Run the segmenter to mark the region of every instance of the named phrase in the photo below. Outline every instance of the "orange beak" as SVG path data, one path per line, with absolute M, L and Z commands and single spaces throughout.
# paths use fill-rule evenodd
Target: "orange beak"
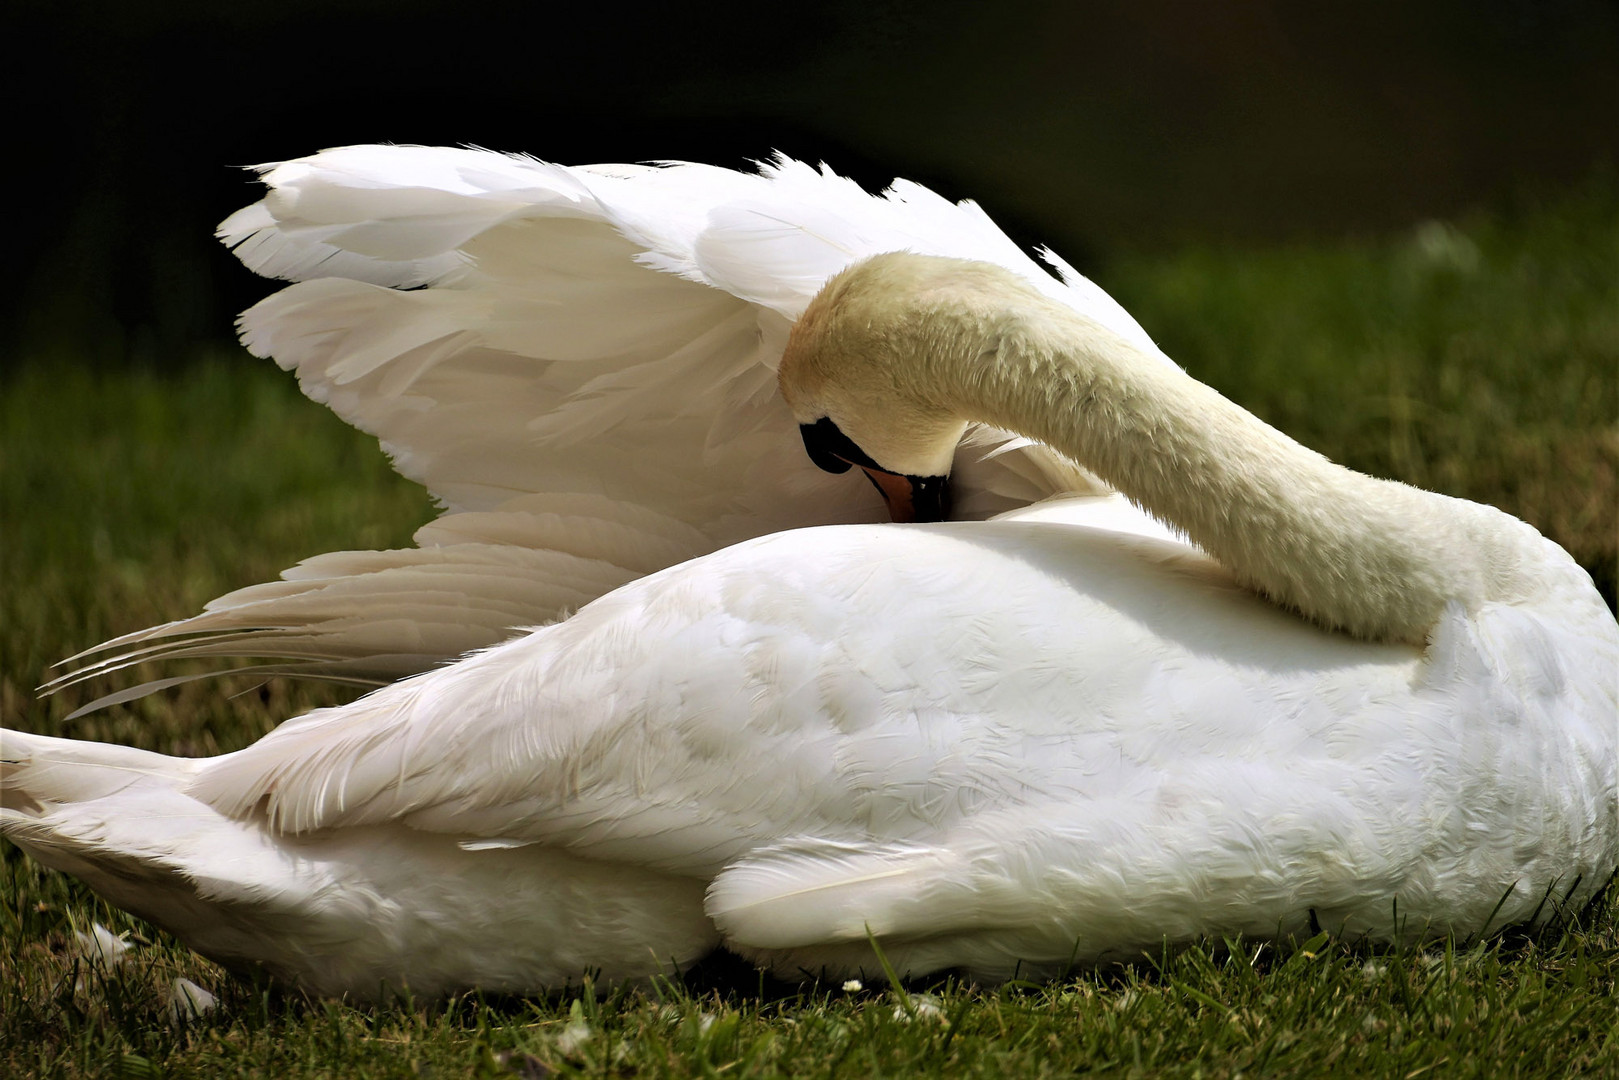
M 950 509 L 950 493 L 947 477 L 912 477 L 892 473 L 867 465 L 860 465 L 862 470 L 884 499 L 892 521 L 896 523 L 933 522 L 947 520 Z
M 944 521 L 948 518 L 950 509 L 950 491 L 947 476 L 914 476 L 898 474 L 882 469 L 828 418 L 824 417 L 812 424 L 799 424 L 807 455 L 817 467 L 834 474 L 846 472 L 853 466 L 859 466 L 884 499 L 892 521 L 899 523 Z

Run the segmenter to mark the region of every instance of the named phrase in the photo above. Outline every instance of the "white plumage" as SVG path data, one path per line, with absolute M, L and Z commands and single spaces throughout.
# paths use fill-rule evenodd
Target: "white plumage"
M 826 476 L 809 463 L 775 387 L 774 369 L 792 320 L 829 276 L 859 258 L 898 248 L 993 261 L 1023 274 L 1054 296 L 1150 346 L 1145 334 L 1106 294 L 1049 253 L 1061 283 L 1018 249 L 973 203 L 954 204 L 903 180 L 878 199 L 829 171 L 779 157 L 754 175 L 702 165 L 566 167 L 477 150 L 376 146 L 343 148 L 264 169 L 269 195 L 223 222 L 219 235 L 256 272 L 297 281 L 241 317 L 243 342 L 296 374 L 305 393 L 381 440 L 401 473 L 427 486 L 445 513 L 417 533 L 418 549 L 321 554 L 286 572 L 284 581 L 246 588 L 212 601 L 203 615 L 117 638 L 83 654 L 52 689 L 119 670 L 134 661 L 188 657 L 279 657 L 275 670 L 374 685 L 416 672 L 552 619 L 640 575 L 751 537 L 802 525 L 886 521 L 881 502 L 865 483 Z M 957 517 L 981 518 L 1058 493 L 1105 490 L 1059 455 L 985 429 L 966 440 L 957 471 Z M 91 702 L 83 711 L 140 695 L 159 684 L 141 685 Z
M 1134 323 L 1087 283 L 1074 292 L 1024 261 L 982 217 L 911 189 L 897 208 L 787 162 L 768 181 L 708 169 L 571 171 L 467 151 L 363 148 L 288 165 L 269 200 L 231 220 L 269 272 L 334 272 L 304 311 L 295 285 L 247 316 L 250 341 L 287 341 L 306 387 L 393 446 L 403 469 L 448 499 L 441 535 L 494 537 L 492 571 L 539 545 L 619 568 L 623 582 L 570 617 L 354 701 L 292 720 L 247 750 L 201 761 L 5 732 L 2 828 L 21 846 L 226 963 L 255 963 L 320 992 L 374 996 L 379 988 L 535 990 L 594 968 L 613 979 L 651 974 L 724 944 L 783 974 L 873 972 L 869 932 L 903 973 L 960 965 L 981 978 L 1043 973 L 1202 934 L 1290 935 L 1310 925 L 1386 939 L 1489 929 L 1589 897 L 1619 863 L 1615 725 L 1619 627 L 1568 555 L 1504 513 L 1351 474 L 1305 451 L 1167 365 Z M 984 522 L 772 530 L 799 512 L 847 518 L 859 480 L 808 472 L 793 425 L 829 417 L 884 467 L 903 473 L 982 419 L 1056 444 L 1201 541 L 1196 547 L 1113 497 L 1052 500 Z M 480 342 L 523 337 L 522 301 L 502 316 L 501 264 L 552 268 L 583 307 L 527 386 L 504 346 L 442 344 L 468 324 L 440 311 L 481 300 Z M 1020 438 L 987 465 L 959 452 L 989 509 L 999 485 L 1079 486 L 1087 475 Z M 366 580 L 405 571 L 427 548 L 320 600 L 290 584 L 300 633 L 335 657 L 375 662 L 319 621 L 343 617 L 342 596 L 389 596 Z M 489 444 L 463 457 L 434 386 L 488 374 Z M 553 568 L 467 588 L 467 560 L 452 579 L 479 612 L 510 594 L 536 604 Z M 756 327 L 711 369 L 670 343 L 729 337 L 728 304 Z M 906 245 L 1003 267 L 889 256 L 840 275 L 787 335 L 821 281 L 863 256 Z M 599 273 L 635 282 L 646 299 L 603 328 Z M 654 177 L 689 199 L 678 209 L 594 190 Z M 492 445 L 509 454 L 528 495 L 479 470 Z M 391 154 L 428 186 L 381 182 Z M 581 500 L 572 516 L 529 510 L 560 493 Z M 653 483 L 619 475 L 655 446 Z M 732 546 L 681 564 L 679 540 Z M 742 492 L 731 504 L 702 482 L 710 469 Z M 302 178 L 345 172 L 353 182 L 298 188 Z M 443 636 L 413 599 L 405 617 Z M 344 554 L 363 569 L 398 554 Z M 353 281 L 434 287 L 404 294 Z M 698 373 L 665 382 L 664 363 Z M 763 466 L 790 478 L 772 493 Z

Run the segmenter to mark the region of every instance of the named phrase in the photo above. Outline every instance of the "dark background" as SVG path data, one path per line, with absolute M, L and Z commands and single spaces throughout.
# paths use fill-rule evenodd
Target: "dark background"
M 228 340 L 233 313 L 267 291 L 210 240 L 212 225 L 257 194 L 241 166 L 353 142 L 469 143 L 572 163 L 679 158 L 737 165 L 775 149 L 830 164 L 873 188 L 903 174 L 954 198 L 975 197 L 1021 242 L 1047 242 L 1093 273 L 1113 254 L 1205 243 L 1255 243 L 1393 229 L 1585 178 L 1619 160 L 1619 6 L 1602 0 L 1424 0 L 1415 3 L 1119 0 L 1096 3 L 838 0 L 828 3 L 430 3 L 423 0 L 184 0 L 163 4 L 13 0 L 6 8 L 0 73 L 17 160 L 5 167 L 8 251 L 0 336 L 3 362 L 175 363 L 203 343 Z

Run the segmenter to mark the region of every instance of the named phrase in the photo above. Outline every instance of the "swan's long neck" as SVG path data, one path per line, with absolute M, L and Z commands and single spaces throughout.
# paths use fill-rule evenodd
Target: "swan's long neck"
M 978 339 L 972 348 L 924 348 L 943 405 L 964 418 L 985 421 L 1044 442 L 1096 472 L 1156 516 L 1175 525 L 1250 586 L 1326 625 L 1375 639 L 1421 642 L 1448 601 L 1458 601 L 1470 609 L 1487 599 L 1518 599 L 1531 587 L 1523 566 L 1544 546 L 1532 529 L 1496 510 L 1353 472 L 1300 445 L 1206 386 L 1058 303 L 1027 295 L 1024 304 L 999 309 L 978 305 L 953 327 Z

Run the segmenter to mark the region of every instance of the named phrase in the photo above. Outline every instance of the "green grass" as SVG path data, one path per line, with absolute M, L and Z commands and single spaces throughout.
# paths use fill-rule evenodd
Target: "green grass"
M 1131 1076 L 1344 1075 L 1404 1077 L 1613 1075 L 1619 1067 L 1612 970 L 1619 951 L 1610 913 L 1593 926 L 1510 943 L 1495 942 L 1418 952 L 1365 950 L 1316 938 L 1281 956 L 1268 946 L 1204 947 L 1042 986 L 1012 985 L 981 991 L 948 980 L 912 996 L 877 990 L 722 991 L 673 983 L 598 998 L 588 989 L 553 1000 L 459 1000 L 425 1006 L 407 1001 L 368 1010 L 274 996 L 245 984 L 225 982 L 179 950 L 164 947 L 106 977 L 77 969 L 46 944 L 25 947 L 22 985 L 6 970 L 0 998 L 7 1020 L 1 1060 L 8 1076 L 302 1077 L 627 1075 L 1034 1076 L 1090 1071 Z M 161 1005 L 163 983 L 178 972 L 220 986 L 219 1011 L 190 1027 L 175 1027 Z
M 1128 260 L 1110 269 L 1104 284 L 1186 369 L 1313 448 L 1358 470 L 1501 507 L 1535 525 L 1591 570 L 1613 606 L 1619 527 L 1619 179 L 1604 173 L 1562 199 L 1453 223 L 1430 222 L 1402 236 L 1366 242 L 1252 252 L 1194 251 L 1170 259 Z
M 372 1010 L 277 995 L 235 979 L 5 845 L 0 864 L 0 1076 L 249 1076 L 834 1075 L 1042 1075 L 1094 1069 L 1112 1075 L 1360 1074 L 1382 1076 L 1619 1075 L 1619 928 L 1613 890 L 1589 912 L 1541 933 L 1425 951 L 1387 951 L 1323 939 L 1291 952 L 1214 943 L 1045 986 L 978 990 L 945 981 L 921 1009 L 881 991 L 762 987 L 749 972 L 717 966 L 682 982 L 607 997 L 408 1003 Z M 1188 369 L 1314 447 L 1356 467 L 1500 505 L 1540 525 L 1613 589 L 1619 452 L 1619 196 L 1602 182 L 1550 203 L 1362 243 L 1120 260 L 1099 277 Z M 193 612 L 207 599 L 329 548 L 402 545 L 431 511 L 423 494 L 391 473 L 373 444 L 306 401 L 270 366 L 234 353 L 199 357 L 176 373 L 96 371 L 34 359 L 0 377 L 0 715 L 7 725 L 196 755 L 240 747 L 288 715 L 343 696 L 329 687 L 201 683 L 63 724 L 63 717 L 88 694 L 38 701 L 32 692 L 52 661 L 108 636 Z M 109 978 L 75 960 L 70 929 L 98 920 L 144 944 Z M 189 1028 L 169 1023 L 164 988 L 181 975 L 220 995 L 220 1009 Z
M 209 754 L 243 745 L 295 711 L 338 699 L 330 688 L 243 680 L 193 685 L 64 724 L 63 717 L 95 694 L 81 693 L 38 700 L 33 691 L 56 661 L 108 637 L 193 613 L 223 591 L 272 578 L 302 558 L 331 549 L 401 547 L 434 511 L 424 491 L 394 474 L 374 442 L 301 397 L 288 376 L 245 354 L 200 357 L 190 368 L 167 375 L 40 364 L 26 365 L 0 382 L 0 543 L 0 715 L 8 725 L 190 754 Z

